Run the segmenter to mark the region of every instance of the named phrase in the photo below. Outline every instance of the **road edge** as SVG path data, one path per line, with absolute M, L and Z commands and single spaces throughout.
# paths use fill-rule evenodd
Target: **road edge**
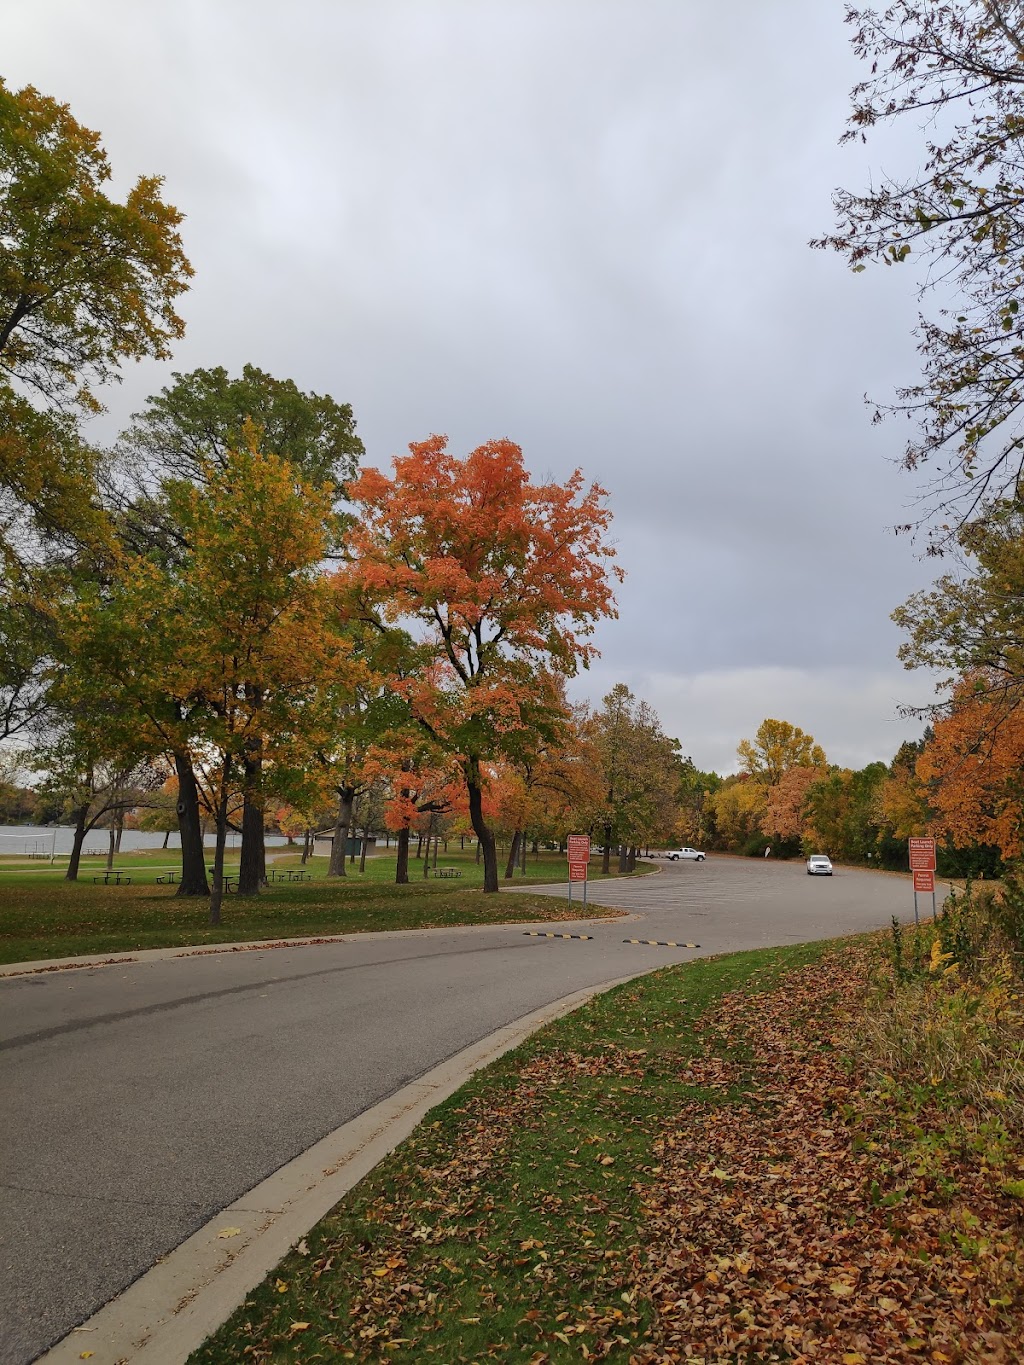
M 79 1360 L 87 1350 L 94 1365 L 180 1365 L 219 1327 L 296 1243 L 356 1184 L 411 1133 L 431 1109 L 449 1097 L 477 1071 L 502 1056 L 546 1024 L 576 1009 L 592 998 L 653 969 L 647 968 L 568 995 L 529 1013 L 462 1050 L 332 1132 L 228 1206 L 93 1315 L 36 1359 L 43 1365 L 60 1365 Z

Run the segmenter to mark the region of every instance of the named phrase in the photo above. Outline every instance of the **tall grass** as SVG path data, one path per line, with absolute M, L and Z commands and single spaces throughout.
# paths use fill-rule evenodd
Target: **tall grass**
M 893 1121 L 904 1123 L 911 1144 L 929 1144 L 979 1155 L 1000 1168 L 1024 1142 L 1024 945 L 1021 883 L 1009 879 L 1002 889 L 969 887 L 951 895 L 935 920 L 907 933 L 894 921 L 886 962 L 878 977 L 875 994 L 857 1030 L 859 1052 L 865 1071 L 865 1094 L 877 1118 L 887 1111 Z

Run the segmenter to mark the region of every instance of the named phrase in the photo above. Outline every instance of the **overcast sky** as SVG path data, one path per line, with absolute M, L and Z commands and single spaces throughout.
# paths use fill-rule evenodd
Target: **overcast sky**
M 914 139 L 839 149 L 849 88 L 861 73 L 847 46 L 842 0 L 739 1 L 728 7 L 691 0 L 245 0 L 26 0 L 5 7 L 3 78 L 66 101 L 79 121 L 101 132 L 120 192 L 140 173 L 162 173 L 167 198 L 185 212 L 184 243 L 197 275 L 182 308 L 189 329 L 170 364 L 136 366 L 107 397 L 99 434 L 112 433 L 176 370 L 250 363 L 352 404 L 370 463 L 385 465 L 411 441 L 444 431 L 459 454 L 494 436 L 515 439 L 535 476 L 564 476 L 577 464 L 609 490 L 620 562 L 627 572 L 618 619 L 600 628 L 601 660 L 574 689 L 595 702 L 619 680 L 647 699 L 700 767 L 734 771 L 736 744 L 770 714 L 809 729 L 835 763 L 885 761 L 921 724 L 898 719 L 898 705 L 929 700 L 930 682 L 900 669 L 889 611 L 932 576 L 912 544 L 887 529 L 906 517 L 915 486 L 893 466 L 907 434 L 896 422 L 872 428 L 862 395 L 883 398 L 915 376 L 913 276 L 899 269 L 850 274 L 841 259 L 807 249 L 807 240 L 832 228 L 831 189 L 916 165 Z

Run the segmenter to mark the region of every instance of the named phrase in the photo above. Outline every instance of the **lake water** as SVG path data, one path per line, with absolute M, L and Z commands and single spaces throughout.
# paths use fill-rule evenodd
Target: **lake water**
M 18 826 L 0 826 L 0 853 L 49 853 L 53 847 L 58 855 L 71 853 L 74 830 L 70 827 L 43 827 L 22 825 Z M 160 849 L 163 845 L 164 833 L 133 830 L 124 830 L 120 846 L 123 853 L 140 849 Z M 105 829 L 96 829 L 87 834 L 83 848 L 106 853 L 110 833 Z M 267 846 L 285 846 L 288 842 L 282 835 L 266 835 Z M 228 833 L 228 848 L 239 848 L 241 841 L 241 834 Z M 170 834 L 167 847 L 176 851 L 180 849 L 179 835 L 175 832 Z M 207 847 L 214 847 L 215 837 L 212 832 L 207 834 L 205 842 Z

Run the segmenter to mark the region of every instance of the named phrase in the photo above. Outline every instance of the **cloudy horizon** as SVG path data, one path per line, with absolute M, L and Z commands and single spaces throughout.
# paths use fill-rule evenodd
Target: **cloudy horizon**
M 736 744 L 770 714 L 811 731 L 833 761 L 857 767 L 892 754 L 923 727 L 898 711 L 931 700 L 931 681 L 900 669 L 891 610 L 933 575 L 919 548 L 890 529 L 909 518 L 916 487 L 896 466 L 908 431 L 896 420 L 873 428 L 863 395 L 883 400 L 916 375 L 914 277 L 894 269 L 851 275 L 841 259 L 806 246 L 832 227 L 831 189 L 916 164 L 913 143 L 838 148 L 857 64 L 848 50 L 841 0 L 794 0 L 783 17 L 747 0 L 728 17 L 663 0 L 402 0 L 272 3 L 36 0 L 8 15 L 3 77 L 15 88 L 32 83 L 102 135 L 120 194 L 139 173 L 163 174 L 166 197 L 186 214 L 182 238 L 197 275 L 181 307 L 189 329 L 169 363 L 134 366 L 106 398 L 95 438 L 107 441 L 175 371 L 250 363 L 352 405 L 370 464 L 385 466 L 412 441 L 446 431 L 457 454 L 496 436 L 517 441 L 534 476 L 564 478 L 577 465 L 608 490 L 623 584 L 618 619 L 598 628 L 602 658 L 572 688 L 595 703 L 618 680 L 649 701 L 700 768 L 734 771 Z

